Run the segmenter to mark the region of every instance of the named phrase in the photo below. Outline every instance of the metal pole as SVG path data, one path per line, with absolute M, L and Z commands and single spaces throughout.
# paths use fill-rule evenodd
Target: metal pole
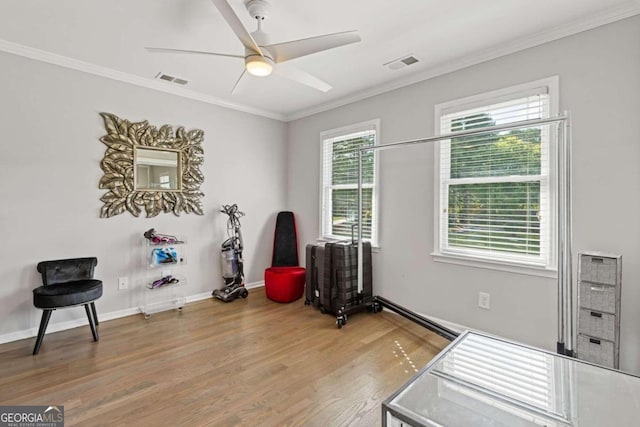
M 363 207 L 362 192 L 363 188 L 362 165 L 362 158 L 363 152 L 360 148 L 358 151 L 358 213 L 357 217 L 358 221 L 357 257 L 357 274 L 358 294 L 362 293 L 363 289 L 363 251 L 362 247 L 363 227 Z
M 567 303 L 567 339 L 565 347 L 565 354 L 572 357 L 574 356 L 575 344 L 575 327 L 574 298 L 572 274 L 572 198 L 571 192 L 572 188 L 571 180 L 572 170 L 571 143 L 571 135 L 570 120 L 565 120 L 563 128 L 563 143 L 565 152 L 564 156 L 565 164 L 565 180 L 564 184 L 565 196 L 565 251 L 564 249 L 565 261 L 564 260 L 566 288 L 565 288 Z M 568 116 L 567 111 L 564 115 Z
M 557 185 L 558 196 L 557 201 L 558 230 L 557 235 L 557 291 L 558 295 L 557 300 L 558 319 L 557 342 L 557 353 L 565 355 L 565 309 L 566 305 L 565 300 L 565 293 L 566 289 L 565 284 L 565 250 L 566 246 L 565 241 L 565 205 L 564 200 L 566 199 L 565 190 L 566 187 L 564 169 L 565 161 L 564 136 L 557 139 L 556 153 Z M 558 132 L 565 133 L 565 129 L 558 127 Z
M 434 142 L 442 140 L 475 135 L 479 135 L 496 132 L 497 131 L 519 129 L 539 125 L 557 123 L 569 118 L 563 115 L 550 118 L 521 121 L 508 124 L 500 125 L 468 130 L 453 132 L 426 138 L 398 142 L 386 144 L 382 144 L 365 147 L 361 147 L 359 151 L 380 150 L 393 148 L 401 146 L 412 145 L 416 145 L 429 142 Z

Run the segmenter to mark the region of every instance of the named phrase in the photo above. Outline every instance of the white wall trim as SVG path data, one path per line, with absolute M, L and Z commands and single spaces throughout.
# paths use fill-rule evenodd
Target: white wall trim
M 183 88 L 174 86 L 169 83 L 142 77 L 93 64 L 5 40 L 0 39 L 0 51 L 115 80 L 235 110 L 286 122 L 292 121 L 336 108 L 429 79 L 503 56 L 569 36 L 640 14 L 640 0 L 629 0 L 623 5 L 611 8 L 597 15 L 585 18 L 506 43 L 498 47 L 493 47 L 469 56 L 452 61 L 397 80 L 372 87 L 351 95 L 290 114 L 282 114 L 230 102 L 219 98 Z
M 433 316 L 417 313 L 420 315 L 433 321 L 434 322 L 439 324 L 459 334 L 467 330 L 481 331 L 480 330 L 463 325 L 448 321 Z
M 204 292 L 206 293 L 201 293 L 193 295 L 187 296 L 185 298 L 187 304 L 207 299 L 212 298 L 212 292 Z
M 640 2 L 636 0 L 631 0 L 623 5 L 612 8 L 596 16 L 592 16 L 569 23 L 506 43 L 497 47 L 492 47 L 474 54 L 448 62 L 400 79 L 378 85 L 328 103 L 323 104 L 291 114 L 285 116 L 285 121 L 292 121 L 330 110 L 368 98 L 388 92 L 426 80 L 517 52 L 605 25 L 640 14 Z
M 524 264 L 503 262 L 486 259 L 476 259 L 466 256 L 457 256 L 449 254 L 444 254 L 435 252 L 430 254 L 434 262 L 438 262 L 477 268 L 534 276 L 552 279 L 557 279 L 557 269 L 553 268 L 548 268 L 541 266 L 528 266 Z
M 264 281 L 256 281 L 258 282 L 254 282 L 245 284 L 245 287 L 248 289 L 252 289 L 262 287 L 264 287 Z
M 86 317 L 80 317 L 76 319 L 54 323 L 49 323 L 45 334 L 71 329 L 82 326 L 88 326 L 88 321 Z M 0 335 L 0 344 L 35 337 L 38 331 L 39 325 L 35 326 L 36 327 Z M 98 313 L 99 321 L 102 322 L 133 315 L 140 313 L 140 307 L 132 307 L 126 309 L 105 313 Z M 39 309 L 37 314 L 40 314 Z
M 101 66 L 16 43 L 0 39 L 0 51 L 36 60 L 74 70 L 91 74 L 134 85 L 186 98 L 234 110 L 282 121 L 286 120 L 284 115 L 265 110 L 234 103 L 209 95 L 173 85 L 167 82 L 143 77 Z
M 88 326 L 88 322 L 85 316 L 76 319 L 55 323 L 50 323 L 47 328 L 46 334 L 67 330 L 82 326 Z M 0 335 L 0 344 L 36 337 L 39 325 L 32 328 L 8 333 Z M 138 306 L 106 313 L 98 313 L 100 323 L 107 321 L 138 314 L 142 313 Z M 205 292 L 185 297 L 187 303 L 190 303 L 212 298 L 211 292 Z M 248 283 L 244 286 L 248 289 L 254 289 L 264 286 L 264 281 Z
M 488 332 L 473 328 L 463 325 L 448 321 L 426 314 L 420 313 L 415 313 L 420 316 L 426 318 L 447 328 L 459 334 L 467 330 L 477 331 L 481 332 L 488 333 Z M 385 312 L 393 314 L 401 317 L 405 317 L 391 310 L 384 310 Z

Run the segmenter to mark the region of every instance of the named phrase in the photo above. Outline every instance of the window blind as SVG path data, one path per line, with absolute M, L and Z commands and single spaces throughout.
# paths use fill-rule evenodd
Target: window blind
M 467 254 L 545 265 L 549 262 L 549 234 L 551 213 L 549 187 L 550 162 L 549 157 L 550 125 L 455 138 L 441 142 L 440 157 L 440 252 Z M 538 88 L 535 93 L 520 94 L 509 99 L 442 114 L 440 118 L 440 133 L 446 133 L 549 117 L 549 97 L 546 88 Z
M 377 122 L 370 122 L 347 129 L 322 133 L 322 180 L 323 184 L 322 229 L 323 238 L 340 239 L 351 238 L 353 232 L 355 236 L 358 216 L 358 150 L 362 147 L 376 144 Z M 376 200 L 375 193 L 376 154 L 372 151 L 365 151 L 362 156 L 363 210 L 363 238 L 375 242 L 376 232 Z

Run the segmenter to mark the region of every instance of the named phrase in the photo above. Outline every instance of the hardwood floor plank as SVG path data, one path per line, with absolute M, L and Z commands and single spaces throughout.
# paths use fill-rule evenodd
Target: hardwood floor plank
M 371 426 L 380 424 L 382 401 L 411 377 L 446 345 L 448 341 L 392 313 L 360 313 L 349 317 L 347 325 L 338 331 L 334 318 L 302 303 L 280 304 L 266 300 L 263 288 L 250 290 L 250 296 L 227 304 L 211 299 L 187 305 L 181 313 L 171 311 L 155 314 L 147 321 L 140 315 L 100 323 L 100 342 L 93 343 L 87 326 L 46 335 L 39 356 L 31 356 L 34 338 L 0 345 L 0 404 L 59 404 L 65 406 L 66 425 L 114 425 L 317 426 Z

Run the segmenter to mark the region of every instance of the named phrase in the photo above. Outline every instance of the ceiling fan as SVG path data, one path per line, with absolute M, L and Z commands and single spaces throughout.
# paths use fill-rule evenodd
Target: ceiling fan
M 245 56 L 239 55 L 202 51 L 151 47 L 145 47 L 149 52 L 199 54 L 245 59 L 245 69 L 233 86 L 232 93 L 236 93 L 242 85 L 247 74 L 260 77 L 267 76 L 274 72 L 284 77 L 323 92 L 329 91 L 332 87 L 327 83 L 297 68 L 290 66 L 278 68 L 278 64 L 307 55 L 361 41 L 358 31 L 346 31 L 280 43 L 270 44 L 266 33 L 262 31 L 261 24 L 268 16 L 270 8 L 269 2 L 265 0 L 250 0 L 246 2 L 246 7 L 249 13 L 257 22 L 257 30 L 252 33 L 247 31 L 229 4 L 227 0 L 211 0 L 234 32 L 245 48 Z

